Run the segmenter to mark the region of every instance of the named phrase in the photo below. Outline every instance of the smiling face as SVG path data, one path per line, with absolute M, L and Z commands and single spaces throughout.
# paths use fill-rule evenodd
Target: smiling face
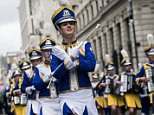
M 74 21 L 70 21 L 68 22 L 64 22 L 59 25 L 60 28 L 60 32 L 65 39 L 69 40 L 74 38 L 74 34 L 76 30 L 75 27 L 76 25 Z

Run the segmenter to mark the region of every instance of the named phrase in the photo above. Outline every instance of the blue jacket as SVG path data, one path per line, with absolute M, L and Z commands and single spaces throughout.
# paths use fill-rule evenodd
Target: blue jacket
M 26 93 L 26 87 L 33 86 L 34 72 L 33 74 L 34 70 L 32 70 L 32 72 L 30 76 L 28 76 L 26 72 L 24 72 L 22 85 L 21 86 L 21 91 L 22 93 Z M 29 93 L 28 95 L 28 99 L 30 99 L 35 100 L 36 98 L 36 91 L 32 91 L 32 92 L 31 96 Z
M 36 89 L 36 90 L 40 91 L 39 94 L 39 96 L 40 98 L 45 97 L 52 97 L 50 89 L 47 88 L 47 87 L 49 83 L 49 81 L 47 82 L 44 81 L 44 76 L 39 72 L 43 69 L 47 69 L 46 70 L 51 71 L 49 67 L 49 70 L 48 69 L 47 65 L 43 64 L 41 64 L 40 67 L 37 68 L 37 66 L 34 70 L 34 74 L 35 72 L 34 77 L 34 78 L 33 82 L 34 86 Z M 55 86 L 55 90 L 56 88 L 56 84 L 54 84 Z
M 88 74 L 88 72 L 90 72 L 94 71 L 95 66 L 96 62 L 95 56 L 92 50 L 91 49 L 91 45 L 88 41 L 83 47 L 84 47 L 84 50 L 82 50 L 82 54 L 80 51 L 78 60 L 79 64 L 76 68 L 75 72 L 76 74 L 76 79 L 78 87 L 78 90 L 89 88 L 91 88 L 91 83 Z M 65 66 L 64 61 L 61 61 L 59 58 L 52 54 L 52 50 L 51 53 L 52 59 L 50 65 L 52 71 L 53 71 L 62 63 L 61 67 L 55 72 L 54 76 L 57 80 L 58 86 L 58 90 L 61 94 L 61 92 L 66 92 L 71 91 L 71 86 L 70 81 L 71 75 L 70 77 L 70 72 Z M 62 47 L 67 50 L 68 47 L 72 47 L 70 45 L 68 46 L 64 44 L 63 45 Z M 73 43 L 72 46 L 75 46 L 73 45 L 78 43 Z

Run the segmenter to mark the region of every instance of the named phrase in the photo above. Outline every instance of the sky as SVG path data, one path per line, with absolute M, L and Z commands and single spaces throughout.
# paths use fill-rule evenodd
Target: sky
M 17 9 L 19 5 L 19 0 L 0 0 L 0 55 L 4 55 L 8 52 L 12 52 L 17 51 L 20 49 L 21 45 L 21 34 L 20 29 L 19 18 L 18 9 Z

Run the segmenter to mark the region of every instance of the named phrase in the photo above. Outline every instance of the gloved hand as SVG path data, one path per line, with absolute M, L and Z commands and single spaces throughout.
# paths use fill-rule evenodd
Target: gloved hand
M 63 49 L 59 46 L 54 46 L 52 49 L 52 54 L 54 55 L 61 60 L 64 60 L 67 56 L 68 58 L 68 54 L 64 51 L 66 50 Z
M 71 48 L 70 49 L 70 57 L 74 59 L 73 60 L 77 59 L 79 56 L 79 52 L 80 48 L 84 48 L 87 42 L 87 41 L 83 42 L 80 42 L 78 46 Z
M 28 88 L 27 86 L 25 90 L 27 91 L 25 92 L 31 95 L 33 90 L 36 90 L 34 86 L 29 86 Z
M 70 57 L 65 51 L 64 49 L 63 49 L 59 46 L 54 46 L 52 49 L 52 54 L 54 55 L 61 60 L 65 62 L 64 63 L 67 69 L 69 69 L 69 70 L 73 68 L 74 66 L 74 64 Z
M 25 87 L 27 88 L 25 89 L 27 94 L 31 95 L 32 94 L 32 90 L 30 85 L 29 87 Z
M 67 69 L 70 70 L 74 68 L 75 66 L 71 58 L 68 56 L 69 57 L 65 58 L 64 63 Z
M 73 60 L 78 58 L 79 56 L 79 52 L 80 46 L 79 45 L 75 47 L 69 49 L 71 59 L 73 59 Z

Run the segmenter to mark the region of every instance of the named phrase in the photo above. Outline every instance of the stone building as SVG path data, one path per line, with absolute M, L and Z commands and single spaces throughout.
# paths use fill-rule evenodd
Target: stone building
M 78 38 L 82 41 L 95 27 L 98 23 L 102 26 L 99 30 L 92 35 L 90 36 L 89 40 L 92 44 L 92 47 L 96 55 L 97 61 L 101 66 L 101 71 L 104 69 L 105 65 L 104 60 L 105 54 L 109 54 L 112 58 L 112 59 L 116 66 L 117 72 L 117 73 L 121 71 L 121 67 L 120 62 L 121 58 L 120 51 L 123 48 L 127 50 L 132 61 L 134 69 L 137 69 L 138 63 L 142 63 L 142 64 L 146 62 L 146 57 L 144 53 L 143 47 L 148 44 L 147 41 L 146 37 L 148 33 L 150 33 L 154 34 L 154 0 L 100 0 L 82 0 L 78 6 L 79 7 L 75 7 L 75 11 L 77 18 L 77 34 Z
M 57 36 L 56 30 L 55 29 L 51 21 L 51 16 L 55 9 L 56 10 L 58 6 L 59 8 L 59 2 L 54 0 L 20 0 L 19 11 L 20 23 L 21 31 L 22 43 L 22 47 L 21 49 L 26 52 L 29 49 L 33 47 L 37 47 L 39 43 L 39 42 L 44 35 L 45 34 L 50 33 L 51 37 L 56 38 Z

